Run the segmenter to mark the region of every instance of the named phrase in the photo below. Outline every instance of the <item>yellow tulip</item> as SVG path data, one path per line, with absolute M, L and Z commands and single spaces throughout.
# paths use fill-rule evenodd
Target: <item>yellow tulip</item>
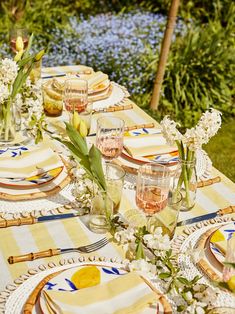
M 21 58 L 24 52 L 24 50 L 21 50 L 15 55 L 14 60 L 14 61 L 18 62 Z
M 72 116 L 72 124 L 76 130 L 79 130 L 79 126 L 81 121 L 81 118 L 80 118 L 78 113 L 75 111 Z
M 82 137 L 86 137 L 88 133 L 88 129 L 86 124 L 85 121 L 81 120 L 79 127 L 79 132 Z
M 16 40 L 16 50 L 19 51 L 23 50 L 24 48 L 24 44 L 23 40 L 21 36 L 18 36 Z
M 227 282 L 228 285 L 231 291 L 235 292 L 235 275 L 231 276 L 231 277 Z
M 45 53 L 44 49 L 40 51 L 36 54 L 35 59 L 35 61 L 40 61 L 43 56 Z

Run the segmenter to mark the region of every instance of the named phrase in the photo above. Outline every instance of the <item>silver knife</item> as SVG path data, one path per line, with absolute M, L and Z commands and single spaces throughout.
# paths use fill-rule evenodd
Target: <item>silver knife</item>
M 230 214 L 235 213 L 235 206 L 232 205 L 230 206 L 220 210 L 213 213 L 211 213 L 207 214 L 192 218 L 182 221 L 177 223 L 177 226 L 182 226 L 195 223 L 206 220 L 211 219 L 228 214 Z

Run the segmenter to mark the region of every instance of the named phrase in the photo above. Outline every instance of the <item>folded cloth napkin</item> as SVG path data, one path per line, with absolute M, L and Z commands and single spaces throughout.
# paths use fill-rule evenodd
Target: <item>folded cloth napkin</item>
M 161 154 L 169 153 L 177 150 L 177 147 L 167 145 L 166 141 L 162 134 L 153 134 L 149 135 L 143 135 L 127 137 L 124 137 L 124 147 L 129 154 L 133 157 L 150 156 L 150 155 Z
M 143 309 L 152 303 L 157 300 L 158 295 L 153 291 L 137 273 L 132 272 L 97 286 L 82 289 L 74 292 L 64 291 L 59 291 L 43 290 L 41 296 L 42 300 L 45 302 L 48 312 L 46 313 L 44 308 L 44 314 L 60 313 L 69 314 L 78 313 L 95 314 L 99 313 L 106 314 L 136 314 Z
M 0 178 L 25 178 L 33 176 L 59 167 L 63 167 L 63 163 L 59 156 L 49 147 L 45 146 L 41 146 L 34 149 L 30 149 L 26 150 L 20 155 L 13 157 L 8 156 L 0 155 Z
M 99 71 L 97 72 L 96 72 L 91 75 L 87 76 L 88 88 L 89 89 L 94 89 L 99 85 L 105 81 L 108 80 L 108 75 L 103 73 L 104 72 Z
M 210 242 L 219 250 L 222 255 L 226 256 L 227 251 L 228 241 L 225 234 L 221 229 L 220 227 L 219 229 L 215 231 L 212 235 L 210 239 Z M 231 236 L 234 237 L 235 239 L 235 232 L 233 233 L 232 231 L 234 230 L 230 230 L 230 231 L 233 235 Z M 226 231 L 228 231 L 227 229 Z M 235 247 L 234 248 L 235 250 Z

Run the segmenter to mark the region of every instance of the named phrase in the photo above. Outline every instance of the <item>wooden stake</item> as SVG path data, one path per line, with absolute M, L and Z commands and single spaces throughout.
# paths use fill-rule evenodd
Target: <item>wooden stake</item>
M 168 19 L 164 35 L 162 42 L 161 49 L 156 77 L 155 79 L 152 98 L 150 108 L 156 110 L 158 107 L 160 96 L 161 88 L 164 76 L 166 64 L 170 48 L 171 42 L 178 10 L 180 2 L 180 0 L 172 0 L 171 5 L 168 16 Z

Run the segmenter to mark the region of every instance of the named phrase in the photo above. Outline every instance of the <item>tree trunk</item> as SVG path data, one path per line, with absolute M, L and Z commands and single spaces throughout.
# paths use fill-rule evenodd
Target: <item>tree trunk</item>
M 170 48 L 173 33 L 178 10 L 180 2 L 180 0 L 172 0 L 168 16 L 167 24 L 162 42 L 160 55 L 159 60 L 158 67 L 155 79 L 152 98 L 150 108 L 156 110 L 158 107 L 160 96 L 161 88 L 164 76 L 166 64 Z

